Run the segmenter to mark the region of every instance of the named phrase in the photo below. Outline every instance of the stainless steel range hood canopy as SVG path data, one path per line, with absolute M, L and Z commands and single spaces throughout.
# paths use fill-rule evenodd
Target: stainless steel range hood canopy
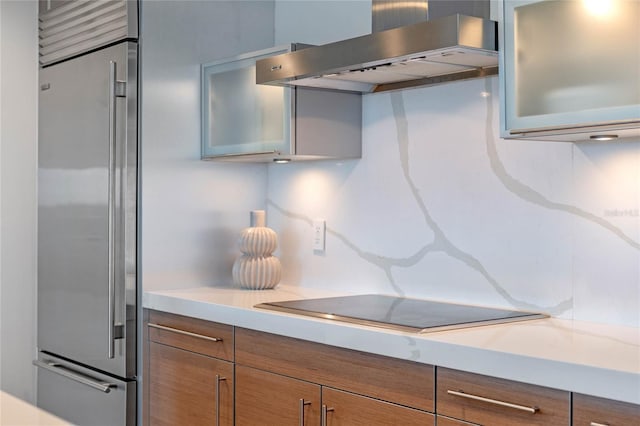
M 497 23 L 488 19 L 488 2 L 479 0 L 471 1 L 459 1 L 423 0 L 424 7 L 416 7 L 416 2 L 384 0 L 374 0 L 373 29 L 398 25 L 388 18 L 393 11 L 399 22 L 413 22 L 417 21 L 415 10 L 427 11 L 432 19 L 381 31 L 376 31 L 371 34 L 328 44 L 308 48 L 259 60 L 256 65 L 256 83 L 261 84 L 314 87 L 364 93 L 377 92 L 443 83 L 449 81 L 480 77 L 496 74 L 498 67 L 497 36 Z M 433 19 L 434 15 L 450 12 L 452 7 L 459 11 L 475 13 L 480 9 L 482 17 L 462 15 L 458 13 Z M 404 15 L 397 12 L 405 5 Z M 386 13 L 385 19 L 380 19 L 380 13 Z M 409 6 L 412 11 L 407 13 Z

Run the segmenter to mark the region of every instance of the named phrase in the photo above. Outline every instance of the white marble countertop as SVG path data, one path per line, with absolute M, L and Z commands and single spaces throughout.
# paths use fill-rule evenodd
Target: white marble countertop
M 35 406 L 17 398 L 0 390 L 0 425 L 15 426 L 56 426 L 69 425 L 71 424 Z
M 422 334 L 392 331 L 387 329 L 346 323 L 254 308 L 255 304 L 265 302 L 345 295 L 281 285 L 274 290 L 260 291 L 206 287 L 185 290 L 149 291 L 143 294 L 144 307 L 316 342 L 477 373 L 633 403 L 640 404 L 640 329 L 551 318 Z

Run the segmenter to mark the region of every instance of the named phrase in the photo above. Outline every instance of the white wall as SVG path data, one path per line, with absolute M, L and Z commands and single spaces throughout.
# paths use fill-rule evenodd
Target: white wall
M 0 191 L 1 198 L 0 220 L 0 354 L 0 389 L 29 401 L 35 400 L 35 372 L 31 362 L 35 354 L 35 327 L 36 321 L 35 298 L 36 272 L 36 183 L 37 127 L 37 1 L 15 1 L 1 0 L 0 5 Z
M 315 44 L 323 44 L 371 33 L 371 0 L 349 0 L 345 1 L 323 0 L 276 0 L 275 21 L 275 41 L 277 45 L 295 42 Z
M 142 11 L 142 244 L 142 277 L 144 290 L 153 290 L 208 285 L 231 286 L 231 267 L 238 252 L 236 242 L 240 230 L 248 225 L 250 210 L 265 208 L 266 180 L 266 166 L 261 164 L 235 164 L 200 161 L 200 65 L 217 59 L 274 46 L 274 4 L 270 1 L 144 1 Z

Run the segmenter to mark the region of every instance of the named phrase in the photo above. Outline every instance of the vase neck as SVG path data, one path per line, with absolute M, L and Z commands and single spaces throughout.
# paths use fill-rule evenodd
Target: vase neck
M 265 227 L 266 225 L 266 214 L 264 210 L 255 210 L 250 212 L 250 226 L 253 227 Z

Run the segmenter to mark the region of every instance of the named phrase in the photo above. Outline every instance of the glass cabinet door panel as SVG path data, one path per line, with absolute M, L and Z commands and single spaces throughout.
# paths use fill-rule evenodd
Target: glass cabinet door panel
M 291 89 L 273 86 L 257 85 L 255 81 L 255 61 L 260 58 L 284 52 L 280 50 L 272 53 L 240 58 L 203 65 L 202 72 L 202 92 L 203 112 L 202 117 L 203 157 L 211 157 L 222 155 L 279 151 L 288 152 L 290 132 Z
M 504 44 L 505 102 L 506 124 L 508 129 L 520 129 L 575 125 L 634 119 L 640 118 L 640 0 L 564 0 L 526 1 L 504 0 Z

